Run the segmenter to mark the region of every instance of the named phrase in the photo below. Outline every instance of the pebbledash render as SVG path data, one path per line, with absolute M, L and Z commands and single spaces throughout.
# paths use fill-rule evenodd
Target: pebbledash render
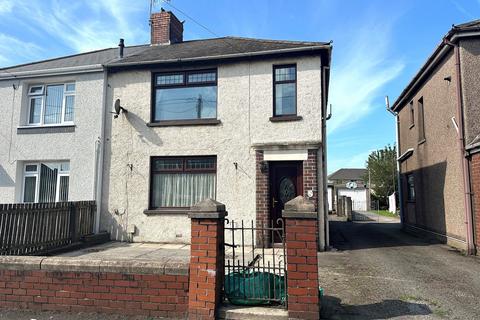
M 190 222 L 187 216 L 188 207 L 205 198 L 213 198 L 225 204 L 230 222 L 243 220 L 245 224 L 278 223 L 284 203 L 300 194 L 315 201 L 319 214 L 320 236 L 323 248 L 326 240 L 325 205 L 326 207 L 324 131 L 331 51 L 331 43 L 264 40 L 232 37 L 187 41 L 183 41 L 183 25 L 171 12 L 163 11 L 151 16 L 152 44 L 136 54 L 107 63 L 108 76 L 106 94 L 107 105 L 112 106 L 116 103 L 123 108 L 118 117 L 107 116 L 105 126 L 105 142 L 101 228 L 110 232 L 113 239 L 140 242 L 190 242 Z
M 439 46 L 392 106 L 392 110 L 397 113 L 401 192 L 402 220 L 405 229 L 433 236 L 449 244 L 473 254 L 480 244 L 480 159 L 479 154 L 480 129 L 479 120 L 480 112 L 478 92 L 479 88 L 478 72 L 480 68 L 480 21 L 478 20 L 453 27 L 446 35 Z
M 104 111 L 105 101 L 104 90 L 106 75 L 103 64 L 116 58 L 118 53 L 117 47 L 9 67 L 0 69 L 0 109 L 2 113 L 0 120 L 0 203 L 10 203 L 57 202 L 87 200 L 99 200 L 101 179 Z M 125 48 L 125 56 L 135 52 L 139 47 Z M 99 220 L 99 213 L 97 213 L 96 226 L 98 232 Z

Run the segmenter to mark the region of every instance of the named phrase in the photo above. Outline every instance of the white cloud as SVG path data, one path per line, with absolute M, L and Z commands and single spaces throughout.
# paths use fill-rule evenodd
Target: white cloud
M 329 100 L 333 106 L 333 116 L 328 125 L 328 132 L 332 133 L 340 128 L 353 123 L 367 116 L 374 108 L 373 101 L 379 94 L 385 84 L 399 76 L 404 68 L 404 64 L 401 60 L 389 61 L 389 46 L 391 42 L 393 22 L 390 21 L 386 23 L 366 22 L 350 36 L 350 42 L 344 46 L 334 47 L 334 52 L 339 49 L 341 58 L 336 61 L 334 56 L 334 65 L 332 69 L 331 92 Z
M 0 0 L 0 14 L 9 13 L 11 12 L 14 6 L 14 2 L 10 0 Z
M 147 25 L 147 17 L 145 17 L 145 25 L 140 25 L 133 20 L 138 14 L 144 12 L 145 3 L 138 1 L 107 0 L 91 1 L 70 1 L 67 6 L 63 1 L 53 0 L 47 3 L 43 1 L 21 1 L 17 2 L 16 14 L 19 20 L 27 17 L 30 25 L 39 30 L 49 38 L 62 42 L 67 46 L 78 52 L 82 52 L 97 49 L 116 46 L 119 38 L 125 38 L 127 44 L 142 43 L 148 38 Z
M 26 60 L 31 60 L 36 58 L 42 51 L 40 47 L 35 44 L 30 42 L 26 42 L 11 36 L 1 33 L 0 34 L 0 65 L 7 65 L 12 64 L 11 57 L 15 57 L 16 58 L 20 57 Z

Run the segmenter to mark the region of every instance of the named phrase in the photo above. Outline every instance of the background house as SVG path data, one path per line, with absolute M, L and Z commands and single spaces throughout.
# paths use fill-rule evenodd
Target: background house
M 328 180 L 330 186 L 328 199 L 333 202 L 331 206 L 329 202 L 330 211 L 335 209 L 338 197 L 345 196 L 352 198 L 352 210 L 365 211 L 370 210 L 370 191 L 364 178 L 368 173 L 366 169 L 360 168 L 342 168 L 329 175 Z
M 104 200 L 102 206 L 102 227 L 111 232 L 113 238 L 121 240 L 175 242 L 187 242 L 190 238 L 190 222 L 187 216 L 189 206 L 206 197 L 214 198 L 227 206 L 230 220 L 253 221 L 257 224 L 277 222 L 285 202 L 300 194 L 314 200 L 321 215 L 321 238 L 325 238 L 326 185 L 322 136 L 328 88 L 331 47 L 330 43 L 264 40 L 231 37 L 183 41 L 183 25 L 171 12 L 163 11 L 152 15 L 151 46 L 131 57 L 126 57 L 107 63 L 109 88 L 106 97 L 111 105 L 118 99 L 128 111 L 116 119 L 107 116 L 106 133 L 110 137 L 105 150 Z
M 480 189 L 479 180 L 480 176 L 477 144 L 475 139 L 480 132 L 480 110 L 478 74 L 480 69 L 480 23 L 479 20 L 453 27 L 445 36 L 440 44 L 394 103 L 391 109 L 397 112 L 401 179 L 403 224 L 406 229 L 434 236 L 451 245 L 474 252 L 474 240 L 479 245 L 479 229 L 480 214 L 478 208 Z M 474 236 L 474 222 L 477 227 Z
M 0 120 L 0 184 L 0 203 L 37 202 L 55 202 L 98 199 L 99 195 L 98 185 L 101 181 L 104 105 L 105 72 L 102 64 L 118 56 L 118 49 L 114 48 L 63 57 L 0 69 L 0 109 L 2 113 Z M 127 48 L 124 53 L 133 53 L 136 48 Z

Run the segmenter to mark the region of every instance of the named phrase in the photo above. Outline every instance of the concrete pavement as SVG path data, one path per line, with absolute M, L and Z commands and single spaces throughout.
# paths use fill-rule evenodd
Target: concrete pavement
M 426 241 L 404 233 L 400 229 L 400 225 L 397 220 L 368 213 L 366 221 L 355 222 L 331 221 L 331 243 L 336 250 L 319 254 L 320 285 L 326 290 L 322 305 L 322 317 L 326 319 L 480 319 L 480 259 L 476 257 L 467 257 L 445 245 Z

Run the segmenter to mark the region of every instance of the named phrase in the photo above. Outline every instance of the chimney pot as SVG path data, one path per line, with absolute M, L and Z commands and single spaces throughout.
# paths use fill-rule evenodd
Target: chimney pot
M 183 42 L 183 22 L 180 22 L 176 16 L 170 11 L 166 11 L 161 7 L 161 11 L 152 14 L 150 19 L 151 33 L 151 45 L 166 44 L 171 44 L 176 43 Z
M 124 52 L 124 39 L 122 38 L 121 37 L 118 45 L 119 47 L 119 58 L 123 58 Z

